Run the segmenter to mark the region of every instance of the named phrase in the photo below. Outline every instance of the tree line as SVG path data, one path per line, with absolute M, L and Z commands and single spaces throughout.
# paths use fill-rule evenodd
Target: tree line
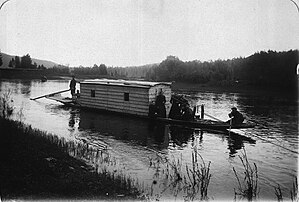
M 62 65 L 53 66 L 52 68 L 46 68 L 43 64 L 41 65 L 37 65 L 37 63 L 32 61 L 32 60 L 29 54 L 23 56 L 22 57 L 16 56 L 10 60 L 8 66 L 12 68 L 25 69 L 35 69 L 44 70 L 45 75 L 46 74 L 51 74 L 60 75 L 58 74 L 65 75 L 72 75 L 70 74 L 77 75 L 107 75 L 107 68 L 105 64 L 100 64 L 99 66 L 95 63 L 93 67 L 85 67 L 81 66 L 77 67 L 70 67 Z M 2 64 L 2 56 L 0 52 L 0 67 Z
M 169 56 L 159 64 L 153 64 L 141 66 L 125 67 L 108 67 L 104 64 L 97 65 L 95 64 L 91 67 L 71 67 L 60 65 L 55 66 L 46 69 L 43 65 L 38 65 L 32 62 L 29 54 L 20 57 L 16 56 L 9 61 L 9 66 L 13 68 L 36 69 L 43 69 L 45 74 L 64 75 L 91 75 L 94 77 L 104 75 L 113 78 L 142 79 L 152 81 L 173 81 L 191 83 L 206 84 L 220 86 L 229 86 L 239 84 L 270 87 L 291 88 L 297 87 L 297 78 L 298 50 L 293 50 L 278 52 L 269 50 L 258 52 L 246 58 L 242 57 L 225 60 L 206 61 L 202 62 L 198 60 L 184 62 L 175 56 Z M 0 63 L 2 62 L 1 53 L 0 55 Z
M 293 88 L 297 87 L 297 78 L 298 50 L 293 50 L 281 52 L 271 51 L 270 50 L 266 52 L 264 51 L 258 52 L 248 57 L 244 58 L 243 57 L 225 60 L 220 60 L 202 62 L 197 60 L 185 62 L 181 61 L 177 56 L 169 56 L 159 64 L 150 65 L 141 67 L 131 67 L 123 68 L 119 67 L 113 68 L 108 68 L 109 75 L 113 77 L 128 78 L 135 78 L 156 81 L 175 81 L 191 83 L 206 84 L 221 86 L 227 86 L 239 84 L 270 87 Z
M 105 64 L 100 64 L 99 66 L 96 64 L 94 64 L 93 67 L 85 67 L 81 66 L 77 67 L 71 67 L 60 65 L 54 66 L 51 68 L 44 69 L 46 74 L 63 75 L 76 75 L 87 75 L 98 76 L 107 75 L 107 68 Z
M 29 54 L 25 55 L 20 58 L 19 56 L 16 56 L 10 60 L 8 66 L 12 68 L 16 68 L 29 69 L 47 69 L 43 66 L 45 65 L 37 65 L 37 63 L 32 61 L 32 60 Z

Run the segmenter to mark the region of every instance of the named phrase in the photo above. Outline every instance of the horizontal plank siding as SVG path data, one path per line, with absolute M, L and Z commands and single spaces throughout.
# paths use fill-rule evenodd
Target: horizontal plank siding
M 149 104 L 151 101 L 156 99 L 157 91 L 162 88 L 166 88 L 164 90 L 167 102 L 171 100 L 168 97 L 169 94 L 171 97 L 170 83 L 151 82 L 143 81 L 114 80 L 110 79 L 98 79 L 96 80 L 88 80 L 81 83 L 81 94 L 82 102 L 86 105 L 90 105 L 90 107 L 105 108 L 108 110 L 121 112 L 121 110 L 125 113 L 138 114 L 147 116 L 148 112 Z M 94 90 L 95 97 L 93 99 L 91 96 L 91 89 Z M 149 90 L 154 87 L 154 91 L 149 94 Z
M 148 114 L 149 102 L 148 93 L 148 89 L 143 88 L 139 89 L 140 88 L 134 88 L 119 86 L 102 85 L 94 84 L 81 84 L 80 88 L 81 90 L 80 101 L 82 106 L 94 108 L 99 109 L 103 109 L 111 111 L 140 115 L 147 116 Z M 129 101 L 124 101 L 124 93 L 129 93 Z M 91 90 L 95 90 L 95 97 L 91 97 Z
M 101 97 L 95 98 L 93 99 L 81 97 L 80 100 L 80 101 L 86 103 L 84 102 L 93 103 L 91 102 L 103 103 L 101 104 L 105 103 L 110 102 L 108 103 L 114 104 L 125 105 L 127 102 L 129 105 L 130 106 L 140 105 L 143 106 L 147 106 L 149 105 L 148 101 L 142 100 L 141 101 L 135 100 L 126 101 L 118 99 L 109 99 Z
M 106 107 L 101 104 L 95 103 L 93 103 L 86 106 L 81 105 L 84 107 L 88 107 L 98 109 L 102 109 L 117 112 L 132 114 L 135 114 L 147 116 L 148 114 L 148 109 L 146 108 L 133 108 L 125 109 L 121 106 L 116 106 L 110 105 L 107 107 Z

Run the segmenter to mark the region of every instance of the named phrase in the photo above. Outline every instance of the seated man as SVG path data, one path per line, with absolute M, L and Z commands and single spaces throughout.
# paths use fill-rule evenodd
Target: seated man
M 172 98 L 171 101 L 170 101 L 172 105 L 169 113 L 169 118 L 174 119 L 180 119 L 181 115 L 181 108 L 180 103 L 176 100 Z
M 193 112 L 191 108 L 190 108 L 188 104 L 184 104 L 182 108 L 182 120 L 188 121 L 192 121 L 194 118 Z
M 232 119 L 228 121 L 227 122 L 227 123 L 231 123 L 233 125 L 237 125 L 243 123 L 244 119 L 243 115 L 238 111 L 236 107 L 231 108 L 232 112 L 229 114 L 227 115 Z

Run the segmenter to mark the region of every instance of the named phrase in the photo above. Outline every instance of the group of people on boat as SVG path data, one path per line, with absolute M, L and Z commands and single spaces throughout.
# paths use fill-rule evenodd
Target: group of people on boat
M 194 120 L 195 116 L 195 111 L 191 109 L 189 104 L 187 100 L 184 97 L 176 95 L 177 96 L 172 96 L 171 100 L 172 106 L 169 113 L 169 118 L 174 119 L 181 120 L 190 121 Z
M 187 100 L 186 100 L 182 97 L 178 97 L 172 96 L 171 100 L 172 106 L 168 117 L 173 119 L 190 121 L 194 119 L 194 113 L 190 107 Z M 165 108 L 166 99 L 164 95 L 162 90 L 160 90 L 160 91 L 156 98 L 155 102 L 150 105 L 149 114 L 150 117 L 159 117 L 166 118 L 166 106 Z
M 168 118 L 174 119 L 176 120 L 193 121 L 195 118 L 195 109 L 192 110 L 188 102 L 183 96 L 176 95 L 172 96 L 171 101 L 170 101 L 172 105 L 169 114 Z M 164 95 L 162 90 L 160 90 L 160 91 L 156 98 L 155 103 L 154 103 L 150 105 L 149 116 L 152 117 L 159 117 L 166 118 L 166 109 L 165 107 L 166 99 Z M 231 110 L 232 110 L 228 115 L 230 119 L 225 123 L 227 123 L 231 125 L 235 125 L 242 124 L 244 121 L 244 116 L 238 111 L 236 107 L 232 107 Z

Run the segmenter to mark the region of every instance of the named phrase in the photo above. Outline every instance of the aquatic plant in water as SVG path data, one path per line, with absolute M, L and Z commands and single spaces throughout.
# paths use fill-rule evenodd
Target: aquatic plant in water
M 158 180 L 162 182 L 163 184 L 158 187 L 165 187 L 158 193 L 154 196 L 157 198 L 161 197 L 163 193 L 167 190 L 171 191 L 174 197 L 177 197 L 179 193 L 183 193 L 184 200 L 192 201 L 195 200 L 208 200 L 208 189 L 210 182 L 211 177 L 210 170 L 210 166 L 211 162 L 206 163 L 202 157 L 198 152 L 197 148 L 194 146 L 191 156 L 192 160 L 192 164 L 183 166 L 182 161 L 182 155 L 176 159 L 173 157 L 171 161 L 168 158 L 157 155 L 156 159 L 150 159 L 150 167 L 156 169 L 155 175 L 154 176 L 157 180 L 154 180 L 151 189 L 150 195 L 153 196 L 153 186 L 156 185 Z
M 239 195 L 246 198 L 250 201 L 252 201 L 257 196 L 258 192 L 258 172 L 257 167 L 255 163 L 253 163 L 253 166 L 249 163 L 245 149 L 243 149 L 243 156 L 239 156 L 240 159 L 242 163 L 244 170 L 244 177 L 243 181 L 241 181 L 234 167 L 233 168 L 234 173 L 236 178 L 238 182 L 238 190 L 237 192 L 234 188 L 235 196 L 235 200 L 236 198 L 236 196 Z
M 4 92 L 0 98 L 0 107 L 1 115 L 3 118 L 7 118 L 12 115 L 12 113 L 14 109 L 13 103 L 13 99 L 11 97 L 11 91 L 6 91 L 8 92 Z
M 297 177 L 295 177 L 295 179 L 293 183 L 292 190 L 290 192 L 291 196 L 291 200 L 294 201 L 298 201 L 299 200 L 298 197 L 298 184 Z
M 296 201 L 298 202 L 298 186 L 297 177 L 294 177 L 294 179 L 292 187 L 290 191 L 290 195 L 291 201 Z M 278 183 L 277 187 L 274 187 L 275 194 L 277 198 L 277 201 L 283 201 L 283 196 L 280 185 Z
M 281 189 L 279 184 L 278 183 L 277 187 L 274 187 L 276 198 L 277 196 L 277 201 L 279 202 L 283 201 L 283 198 Z

